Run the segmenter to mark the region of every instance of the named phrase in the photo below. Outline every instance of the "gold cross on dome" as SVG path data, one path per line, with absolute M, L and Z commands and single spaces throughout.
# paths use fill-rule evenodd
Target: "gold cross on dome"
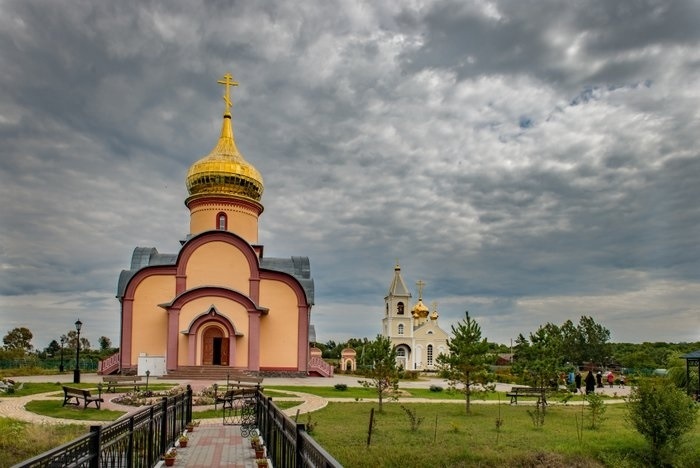
M 421 280 L 420 280 L 416 282 L 417 287 L 418 285 L 419 300 L 423 299 L 422 298 L 422 293 L 423 287 L 425 284 L 426 283 Z
M 238 82 L 234 81 L 232 76 L 230 73 L 226 73 L 223 77 L 223 79 L 217 81 L 217 83 L 225 86 L 225 91 L 223 97 L 224 103 L 225 101 L 226 107 L 225 112 L 229 114 L 232 103 L 230 97 L 230 86 L 238 86 Z

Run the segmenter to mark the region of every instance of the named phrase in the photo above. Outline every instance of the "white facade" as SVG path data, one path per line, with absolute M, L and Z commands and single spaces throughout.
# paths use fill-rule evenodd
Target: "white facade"
M 422 303 L 422 282 L 418 282 L 419 290 L 419 297 L 417 303 L 411 308 L 411 295 L 402 278 L 400 268 L 397 263 L 392 282 L 385 300 L 385 309 L 382 324 L 382 335 L 390 338 L 397 352 L 397 364 L 405 370 L 437 370 L 437 355 L 448 352 L 447 344 L 448 334 L 439 327 L 437 309 L 430 313 L 429 309 Z

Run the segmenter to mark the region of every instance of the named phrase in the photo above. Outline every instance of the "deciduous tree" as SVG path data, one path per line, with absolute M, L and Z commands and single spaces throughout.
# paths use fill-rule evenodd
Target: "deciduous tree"
M 3 338 L 4 348 L 9 351 L 22 353 L 22 355 L 31 352 L 33 347 L 31 343 L 33 336 L 32 332 L 27 327 L 18 327 L 9 331 Z

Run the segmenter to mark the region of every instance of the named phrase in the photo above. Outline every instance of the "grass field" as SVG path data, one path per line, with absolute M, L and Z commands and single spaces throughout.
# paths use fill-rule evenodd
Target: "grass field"
M 417 417 L 424 419 L 416 432 L 411 431 L 409 418 L 397 403 L 386 404 L 384 414 L 375 414 L 375 425 L 370 446 L 367 445 L 370 409 L 377 406 L 369 403 L 330 403 L 327 407 L 312 414 L 312 420 L 316 424 L 312 436 L 346 467 L 398 467 L 544 466 L 600 466 L 631 467 L 646 466 L 647 444 L 625 421 L 625 404 L 609 405 L 601 428 L 594 430 L 589 428 L 588 414 L 577 405 L 549 407 L 544 426 L 536 430 L 528 413 L 534 407 L 523 405 L 474 405 L 468 417 L 462 405 L 428 403 L 403 405 L 414 410 Z M 682 450 L 676 451 L 674 467 L 700 467 L 700 428 L 696 427 Z M 503 422 L 499 431 L 495 424 L 499 417 Z M 577 426 L 583 419 L 583 428 L 579 435 Z

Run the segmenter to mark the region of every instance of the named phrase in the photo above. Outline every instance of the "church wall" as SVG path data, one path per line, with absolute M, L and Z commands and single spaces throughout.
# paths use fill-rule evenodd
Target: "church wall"
M 193 300 L 182 307 L 179 318 L 180 329 L 187 329 L 193 320 L 210 310 L 212 305 L 216 308 L 217 312 L 228 319 L 232 323 L 236 330 L 244 335 L 240 337 L 232 336 L 228 338 L 235 342 L 236 348 L 231 365 L 235 367 L 248 367 L 248 343 L 249 339 L 248 320 L 248 312 L 242 305 L 234 301 L 223 298 L 204 297 Z M 178 339 L 178 365 L 188 365 L 188 339 L 187 335 L 179 334 Z M 202 359 L 202 334 L 206 327 L 202 327 L 198 332 L 197 341 L 197 348 L 195 354 L 195 362 L 199 365 Z
M 295 291 L 283 282 L 270 280 L 263 280 L 260 286 L 260 305 L 269 308 L 269 313 L 261 318 L 260 324 L 261 332 L 260 355 L 260 367 L 265 368 L 285 368 L 296 369 L 298 365 L 298 337 L 297 333 L 299 322 L 298 300 Z
M 207 231 L 218 229 L 218 224 L 217 215 L 222 212 L 227 215 L 227 230 L 235 233 L 246 240 L 250 244 L 258 244 L 258 216 L 253 209 L 243 206 L 237 206 L 233 204 L 205 203 L 191 205 L 190 233 L 194 235 Z
M 246 258 L 242 252 L 232 245 L 227 243 L 215 241 L 201 245 L 192 253 L 186 266 L 187 284 L 187 289 L 192 289 L 199 286 L 219 286 L 229 288 L 247 294 L 249 290 L 249 279 L 251 275 Z
M 175 278 L 171 276 L 154 275 L 146 278 L 137 286 L 134 296 L 133 311 L 133 327 L 132 334 L 131 365 L 136 366 L 140 352 L 155 356 L 165 356 L 166 348 L 167 312 L 157 304 L 170 302 L 175 290 Z

